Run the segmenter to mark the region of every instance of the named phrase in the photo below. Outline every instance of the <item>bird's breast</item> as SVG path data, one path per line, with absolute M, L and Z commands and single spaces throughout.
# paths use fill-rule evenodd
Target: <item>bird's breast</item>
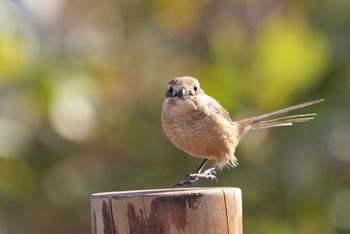
M 180 99 L 176 100 L 172 99 L 166 99 L 163 104 L 162 117 L 162 123 L 165 134 L 175 146 L 194 156 L 214 159 L 220 155 L 225 154 L 234 149 L 236 145 L 235 136 L 235 132 L 233 124 L 222 116 L 218 115 L 213 112 L 206 106 L 201 106 L 193 100 L 189 99 Z

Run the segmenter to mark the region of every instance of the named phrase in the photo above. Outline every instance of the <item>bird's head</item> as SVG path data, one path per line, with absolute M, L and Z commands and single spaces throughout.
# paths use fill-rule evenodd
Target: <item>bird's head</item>
M 168 84 L 167 91 L 165 95 L 166 98 L 172 98 L 177 97 L 183 99 L 199 94 L 204 93 L 204 92 L 200 87 L 198 80 L 192 77 L 186 76 L 182 77 L 178 77 L 171 80 Z

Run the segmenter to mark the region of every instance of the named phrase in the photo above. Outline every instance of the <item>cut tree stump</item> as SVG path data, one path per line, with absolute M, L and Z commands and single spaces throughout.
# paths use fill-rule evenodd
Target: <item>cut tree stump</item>
M 225 187 L 223 188 L 190 188 L 168 189 L 145 190 L 101 193 L 93 194 L 91 198 L 92 212 L 92 233 L 117 233 L 121 234 L 128 233 L 146 233 L 150 234 L 161 233 L 218 233 L 222 234 L 227 233 L 243 233 L 242 222 L 242 202 L 241 189 Z

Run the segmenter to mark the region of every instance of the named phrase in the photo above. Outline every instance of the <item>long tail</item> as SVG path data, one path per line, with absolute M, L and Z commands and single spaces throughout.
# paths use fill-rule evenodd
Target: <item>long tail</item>
M 266 114 L 262 115 L 241 120 L 236 122 L 239 129 L 240 135 L 243 136 L 248 130 L 253 129 L 258 129 L 275 127 L 284 126 L 290 126 L 296 123 L 308 121 L 313 119 L 317 115 L 316 113 L 308 114 L 300 114 L 287 116 L 276 118 L 271 118 L 273 117 L 284 114 L 288 112 L 309 106 L 324 101 L 324 98 L 315 100 L 303 103 L 279 110 Z

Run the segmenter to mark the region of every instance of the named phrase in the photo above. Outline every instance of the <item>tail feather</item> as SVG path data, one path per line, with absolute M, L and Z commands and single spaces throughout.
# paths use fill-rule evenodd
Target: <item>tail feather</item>
M 314 119 L 315 113 L 309 114 L 302 114 L 292 115 L 276 118 L 272 118 L 279 115 L 281 115 L 299 109 L 324 101 L 324 99 L 319 99 L 310 101 L 279 110 L 266 114 L 262 115 L 241 120 L 237 122 L 240 134 L 242 137 L 249 129 L 258 129 L 275 127 L 286 126 L 290 126 L 294 124 L 292 123 L 297 123 L 309 121 Z
M 274 127 L 285 126 L 290 126 L 294 123 L 304 122 L 309 121 L 314 119 L 314 116 L 318 115 L 315 113 L 311 113 L 313 114 L 306 114 L 294 115 L 278 118 L 264 121 L 260 121 L 254 122 L 254 118 L 251 125 L 251 129 L 257 129 Z
M 258 121 L 266 119 L 268 119 L 274 116 L 279 115 L 295 110 L 308 106 L 324 101 L 324 99 L 319 99 L 315 100 L 303 103 L 286 108 L 279 110 L 266 114 L 254 117 L 253 116 L 253 121 Z

